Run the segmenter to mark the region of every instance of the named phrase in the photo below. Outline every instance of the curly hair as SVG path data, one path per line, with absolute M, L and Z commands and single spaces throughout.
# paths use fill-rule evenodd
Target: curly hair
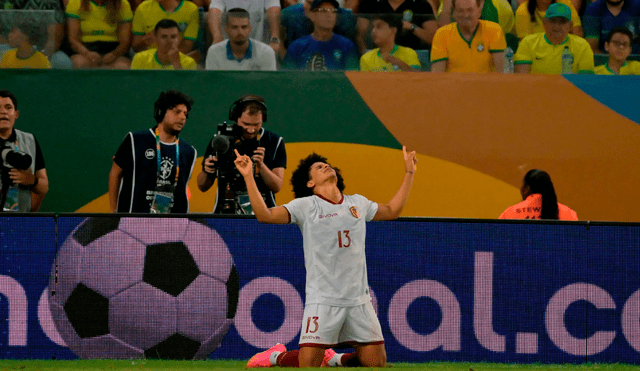
M 301 160 L 298 166 L 294 171 L 291 178 L 291 183 L 293 187 L 294 197 L 299 198 L 314 195 L 313 188 L 307 187 L 307 183 L 310 179 L 309 173 L 312 165 L 317 162 L 325 163 L 330 165 L 327 160 L 327 158 L 315 153 L 313 153 Z M 344 181 L 338 168 L 332 167 L 335 171 L 337 176 L 337 186 L 341 193 L 345 188 Z

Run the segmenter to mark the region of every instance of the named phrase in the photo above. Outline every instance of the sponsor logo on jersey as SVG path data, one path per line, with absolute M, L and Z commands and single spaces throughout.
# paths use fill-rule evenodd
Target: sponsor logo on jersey
M 350 206 L 350 211 L 352 216 L 356 218 L 359 218 L 359 213 L 357 208 L 355 207 L 357 206 L 352 206 L 351 208 Z
M 155 150 L 150 148 L 145 151 L 145 157 L 148 159 L 153 159 L 155 156 Z
M 331 213 L 333 214 L 319 215 L 319 219 L 327 218 L 331 217 L 338 216 L 338 213 Z

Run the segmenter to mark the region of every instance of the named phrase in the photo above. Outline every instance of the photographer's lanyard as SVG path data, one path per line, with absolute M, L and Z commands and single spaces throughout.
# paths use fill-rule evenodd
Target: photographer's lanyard
M 7 185 L 3 184 L 3 187 L 7 187 L 6 191 L 5 202 L 3 206 L 3 211 L 19 211 L 19 192 L 18 188 L 15 184 Z M 18 141 L 16 140 L 14 143 L 14 147 L 15 151 L 19 151 Z
M 160 179 L 161 167 L 161 146 L 159 138 L 159 131 L 156 126 L 155 133 L 156 144 L 157 156 L 157 179 Z M 176 171 L 175 182 L 174 187 L 178 187 L 177 186 L 179 175 L 179 138 L 176 141 Z

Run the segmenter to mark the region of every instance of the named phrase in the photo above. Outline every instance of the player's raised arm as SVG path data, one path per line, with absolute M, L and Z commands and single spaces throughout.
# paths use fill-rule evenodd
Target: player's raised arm
M 257 187 L 253 174 L 253 163 L 249 157 L 245 155 L 240 155 L 237 149 L 233 149 L 236 155 L 236 159 L 234 161 L 236 167 L 245 180 L 250 201 L 253 211 L 258 221 L 265 223 L 276 224 L 287 224 L 290 220 L 290 216 L 287 210 L 281 206 L 277 206 L 272 208 L 268 208 Z
M 377 213 L 372 220 L 392 220 L 398 218 L 409 196 L 410 190 L 413 182 L 414 174 L 417 168 L 416 164 L 417 164 L 416 152 L 414 151 L 407 153 L 405 145 L 402 147 L 405 165 L 405 174 L 401 186 L 389 202 L 388 204 L 379 204 Z

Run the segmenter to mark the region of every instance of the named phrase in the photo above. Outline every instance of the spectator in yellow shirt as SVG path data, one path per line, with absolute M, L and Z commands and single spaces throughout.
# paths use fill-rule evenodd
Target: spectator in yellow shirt
M 376 14 L 372 19 L 373 28 L 371 32 L 372 40 L 378 48 L 371 50 L 363 55 L 360 60 L 360 71 L 420 71 L 420 63 L 416 52 L 411 48 L 400 46 L 395 43 L 397 33 L 402 29 L 402 21 L 400 15 L 392 14 Z
M 193 70 L 197 67 L 194 59 L 180 52 L 178 48 L 181 40 L 178 24 L 173 20 L 167 19 L 163 19 L 155 25 L 154 34 L 157 49 L 151 49 L 137 53 L 134 57 L 132 62 L 131 69 L 176 69 L 174 70 L 189 69 Z
M 157 47 L 155 46 L 154 30 L 157 23 L 163 19 L 169 19 L 173 20 L 178 24 L 182 40 L 179 47 L 180 51 L 186 54 L 192 51 L 199 32 L 199 14 L 198 7 L 192 1 L 186 0 L 145 0 L 140 4 L 136 10 L 133 18 L 132 31 L 133 35 L 132 42 L 132 48 L 137 52 Z
M 481 0 L 452 0 L 454 22 L 438 29 L 434 37 L 430 56 L 432 72 L 444 72 L 485 73 L 493 71 L 503 72 L 504 58 L 504 50 L 506 46 L 505 36 L 499 24 L 490 21 L 480 20 L 482 5 Z
M 640 74 L 640 62 L 636 61 L 627 61 L 632 49 L 631 45 L 633 38 L 633 34 L 627 27 L 616 27 L 611 30 L 604 45 L 605 49 L 609 54 L 609 59 L 606 63 L 595 68 L 595 73 L 603 75 L 636 75 Z
M 546 74 L 577 73 L 594 73 L 594 55 L 588 42 L 581 37 L 569 33 L 572 27 L 570 7 L 560 3 L 553 3 L 546 11 L 544 23 L 545 33 L 538 33 L 527 36 L 520 42 L 518 49 L 514 56 L 515 73 Z M 571 65 L 567 71 L 563 71 L 562 55 L 567 49 Z
M 76 54 L 71 57 L 73 63 L 76 68 L 93 68 L 128 69 L 130 65 L 130 60 L 124 56 L 129 50 L 131 43 L 131 23 L 133 16 L 129 2 L 125 0 L 69 0 L 66 10 L 69 43 Z
M 521 40 L 528 35 L 543 32 L 545 31 L 543 21 L 545 13 L 550 5 L 554 3 L 560 3 L 568 6 L 571 11 L 573 26 L 570 33 L 583 37 L 584 33 L 579 15 L 571 0 L 528 0 L 519 5 L 515 14 L 515 26 L 517 37 Z
M 51 68 L 50 62 L 45 55 L 34 48 L 31 38 L 36 36 L 32 33 L 34 25 L 25 24 L 21 24 L 14 27 L 7 36 L 9 45 L 15 49 L 8 50 L 4 55 L 0 61 L 0 68 Z

